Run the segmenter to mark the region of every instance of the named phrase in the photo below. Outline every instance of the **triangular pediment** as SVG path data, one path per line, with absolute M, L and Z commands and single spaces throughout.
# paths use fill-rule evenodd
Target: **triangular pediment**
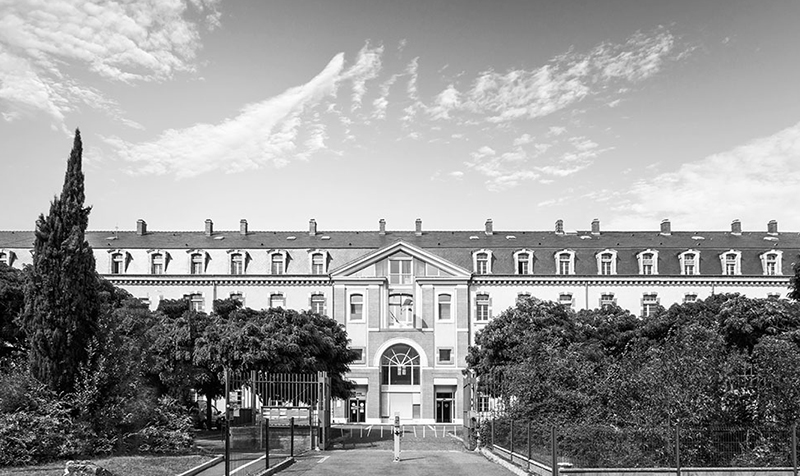
M 363 271 L 373 268 L 376 264 L 391 258 L 413 258 L 441 271 L 441 277 L 458 278 L 469 278 L 472 274 L 467 270 L 439 256 L 404 241 L 398 241 L 364 255 L 331 271 L 331 278 L 356 277 L 362 275 Z

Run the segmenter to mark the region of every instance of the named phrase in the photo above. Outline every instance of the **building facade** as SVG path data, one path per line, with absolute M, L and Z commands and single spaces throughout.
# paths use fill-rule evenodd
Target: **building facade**
M 360 358 L 351 365 L 350 379 L 357 385 L 354 397 L 334 404 L 334 421 L 374 423 L 387 422 L 398 412 L 403 420 L 424 423 L 463 421 L 465 356 L 478 331 L 523 295 L 556 301 L 575 310 L 592 309 L 612 302 L 644 318 L 661 306 L 702 299 L 716 293 L 739 293 L 756 298 L 779 298 L 786 295 L 793 264 L 800 251 L 800 233 L 779 233 L 776 221 L 771 221 L 764 232 L 743 232 L 737 220 L 727 232 L 673 232 L 669 221 L 663 221 L 658 232 L 601 231 L 598 219 L 585 231 L 565 232 L 560 219 L 552 231 L 495 232 L 490 219 L 480 231 L 425 231 L 418 219 L 414 231 L 389 231 L 382 219 L 375 231 L 319 231 L 314 219 L 303 232 L 250 231 L 246 220 L 242 220 L 238 231 L 215 231 L 211 220 L 206 220 L 204 232 L 150 232 L 144 220 L 139 220 L 135 231 L 87 231 L 87 239 L 94 250 L 99 274 L 156 308 L 160 299 L 188 298 L 196 311 L 210 311 L 215 299 L 234 298 L 255 309 L 273 307 L 309 309 L 331 317 L 346 328 L 353 349 L 360 351 Z M 0 261 L 19 268 L 32 262 L 33 233 L 29 231 L 0 231 Z

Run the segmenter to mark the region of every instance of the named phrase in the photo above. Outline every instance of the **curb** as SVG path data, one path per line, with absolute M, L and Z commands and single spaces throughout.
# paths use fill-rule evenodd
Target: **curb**
M 225 458 L 221 455 L 219 455 L 202 464 L 177 475 L 178 476 L 194 476 L 199 473 L 221 462 Z
M 274 466 L 259 473 L 255 476 L 269 476 L 279 472 L 287 468 L 296 462 L 293 457 L 289 457 Z
M 513 464 L 501 458 L 493 453 L 489 450 L 483 447 L 479 450 L 487 459 L 505 468 L 518 476 L 528 476 L 529 473 Z

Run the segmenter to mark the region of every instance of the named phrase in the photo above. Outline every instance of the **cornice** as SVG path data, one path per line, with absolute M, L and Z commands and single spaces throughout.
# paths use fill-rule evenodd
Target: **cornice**
M 595 286 L 724 286 L 789 286 L 790 276 L 701 276 L 663 275 L 620 275 L 598 276 L 581 276 L 577 275 L 557 276 L 492 275 L 479 275 L 472 278 L 471 284 L 491 286 L 516 285 L 542 286 L 551 285 Z
M 169 286 L 192 285 L 218 285 L 261 286 L 310 286 L 331 285 L 331 279 L 326 275 L 229 275 L 132 275 L 117 274 L 102 276 L 114 285 L 160 285 Z

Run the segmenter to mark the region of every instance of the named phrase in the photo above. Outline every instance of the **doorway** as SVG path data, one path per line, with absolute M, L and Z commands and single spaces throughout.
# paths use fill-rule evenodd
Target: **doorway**
M 349 411 L 348 422 L 353 423 L 364 423 L 366 416 L 366 400 L 361 398 L 350 398 L 349 401 Z
M 436 423 L 452 423 L 453 415 L 453 402 L 454 404 L 453 392 L 436 392 Z

